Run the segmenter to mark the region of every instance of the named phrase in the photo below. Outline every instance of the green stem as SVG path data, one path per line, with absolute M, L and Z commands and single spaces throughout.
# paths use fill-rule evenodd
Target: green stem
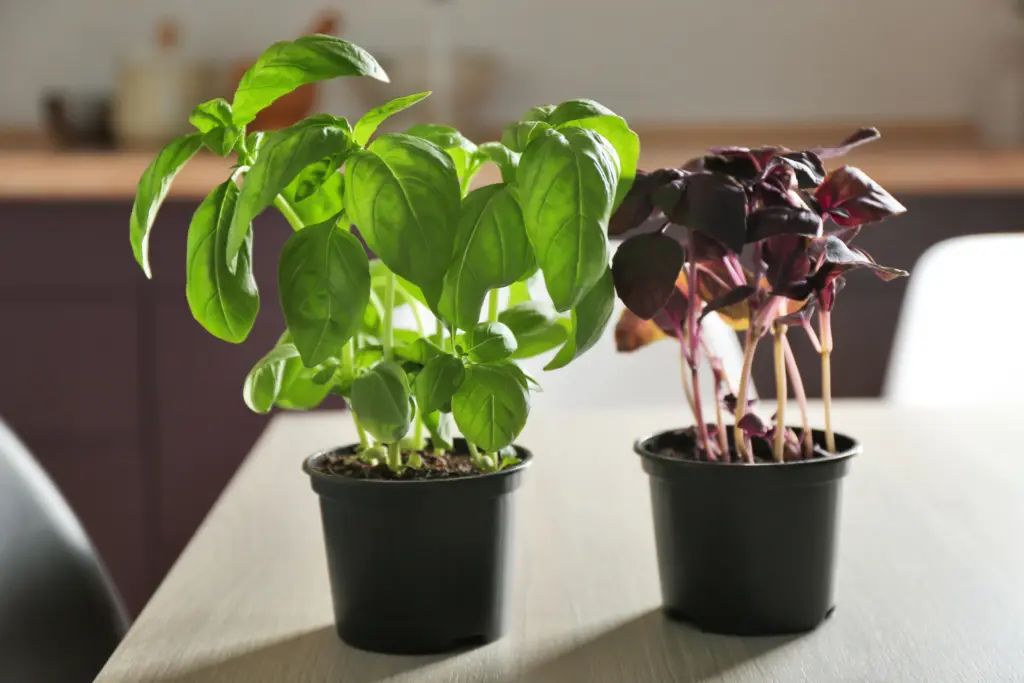
M 414 445 L 417 450 L 422 450 L 425 448 L 424 437 L 424 423 L 421 409 L 417 405 L 414 427 Z
M 293 229 L 297 231 L 303 228 L 304 224 L 302 220 L 288 201 L 284 197 L 279 194 L 275 198 L 273 202 L 275 206 L 290 224 Z
M 382 320 L 382 335 L 381 342 L 383 353 L 383 359 L 390 362 L 393 358 L 393 316 L 395 301 L 396 278 L 394 272 L 388 271 L 386 278 L 385 293 L 383 305 Z
M 400 445 L 397 441 L 387 445 L 387 462 L 388 468 L 394 472 L 400 472 L 402 465 Z
M 342 351 L 342 360 L 346 368 L 354 368 L 357 339 L 354 337 L 343 346 Z M 349 404 L 351 415 L 359 437 L 360 445 L 360 451 L 365 451 L 369 446 L 369 440 L 366 432 L 362 427 L 354 411 L 351 411 L 351 404 Z
M 488 322 L 497 322 L 499 311 L 499 303 L 500 289 L 492 289 L 489 294 L 488 303 L 489 301 L 488 318 Z

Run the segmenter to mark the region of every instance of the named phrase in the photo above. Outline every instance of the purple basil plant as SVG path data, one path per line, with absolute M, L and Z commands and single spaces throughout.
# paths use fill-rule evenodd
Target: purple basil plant
M 686 367 L 683 384 L 694 418 L 698 459 L 754 462 L 753 439 L 768 440 L 777 463 L 815 456 L 804 386 L 786 334 L 792 327 L 802 327 L 821 356 L 826 450 L 836 452 L 831 420 L 831 313 L 847 272 L 866 268 L 885 280 L 906 276 L 908 272 L 879 265 L 866 251 L 851 244 L 863 226 L 905 212 L 904 206 L 858 168 L 844 166 L 827 173 L 823 162 L 880 137 L 876 129 L 866 127 L 837 146 L 798 151 L 780 147 L 714 149 L 680 167 L 638 173 L 634 185 L 609 224 L 610 236 L 629 236 L 614 256 L 613 273 L 617 294 L 627 308 L 615 331 L 618 350 L 629 351 L 668 335 L 679 341 Z M 742 373 L 734 388 L 719 361 L 701 340 L 701 321 L 713 312 L 745 336 Z M 779 407 L 768 423 L 753 412 L 749 391 L 752 362 L 761 339 L 771 336 Z M 702 355 L 707 357 L 715 378 L 715 418 L 711 423 L 704 414 L 697 374 Z M 785 425 L 785 406 L 790 384 L 801 411 L 801 436 Z M 733 453 L 723 418 L 723 408 L 735 414 Z

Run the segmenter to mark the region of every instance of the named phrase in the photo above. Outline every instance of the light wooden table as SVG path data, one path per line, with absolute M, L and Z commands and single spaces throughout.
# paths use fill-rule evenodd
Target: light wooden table
M 1019 410 L 957 413 L 909 412 L 874 402 L 841 402 L 834 413 L 837 426 L 863 440 L 866 452 L 854 462 L 845 495 L 838 609 L 816 632 L 800 636 L 746 639 L 709 635 L 668 621 L 661 615 L 646 477 L 630 447 L 634 437 L 684 422 L 684 408 L 621 414 L 596 411 L 535 414 L 520 441 L 534 449 L 537 459 L 522 489 L 513 629 L 507 638 L 486 647 L 444 656 L 408 658 L 369 654 L 346 647 L 334 635 L 316 499 L 299 467 L 302 457 L 319 448 L 353 440 L 353 431 L 344 415 L 327 413 L 276 418 L 97 680 L 103 683 L 138 681 L 248 683 L 420 681 L 589 683 L 594 682 L 669 682 L 946 683 L 1024 681 L 1024 421 Z

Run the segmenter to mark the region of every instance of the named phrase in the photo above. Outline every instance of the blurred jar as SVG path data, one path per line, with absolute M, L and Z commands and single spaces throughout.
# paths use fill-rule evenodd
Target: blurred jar
M 194 106 L 203 101 L 209 90 L 209 73 L 206 68 L 185 58 L 180 49 L 178 26 L 170 21 L 162 21 L 157 28 L 155 45 L 141 47 L 137 53 L 122 60 L 118 67 L 114 115 L 114 126 L 118 145 L 130 148 L 149 148 L 160 147 L 172 139 L 190 130 L 188 117 Z

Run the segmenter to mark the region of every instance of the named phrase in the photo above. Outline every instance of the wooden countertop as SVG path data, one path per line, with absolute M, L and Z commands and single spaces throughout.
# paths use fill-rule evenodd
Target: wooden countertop
M 643 681 L 957 681 L 975 683 L 1016 680 L 1024 669 L 1024 597 L 1019 588 L 1024 569 L 1023 460 L 1004 444 L 1018 444 L 1023 433 L 1017 410 L 938 412 L 911 411 L 873 401 L 836 402 L 834 423 L 864 441 L 864 455 L 855 459 L 844 487 L 837 610 L 817 631 L 795 637 L 742 638 L 710 635 L 666 620 L 661 613 L 647 478 L 631 448 L 633 438 L 680 424 L 685 409 L 681 404 L 657 409 L 536 411 L 519 441 L 538 456 L 517 495 L 516 554 L 510 634 L 493 645 L 434 657 L 395 657 L 362 652 L 342 644 L 335 635 L 317 499 L 298 464 L 315 450 L 357 440 L 347 417 L 331 412 L 276 417 L 97 679 L 99 683 L 141 681 L 279 683 L 283 681 L 517 681 L 521 683 Z
M 1001 192 L 1024 192 L 1024 150 L 998 151 L 981 149 L 974 141 L 970 127 L 958 124 L 898 124 L 887 127 L 880 124 L 884 139 L 846 156 L 841 162 L 859 166 L 895 194 L 955 194 Z M 0 199 L 132 200 L 140 175 L 155 154 L 151 152 L 63 152 L 41 149 L 0 150 Z M 799 148 L 839 141 L 857 126 L 826 125 L 798 126 L 709 126 L 638 128 L 642 143 L 641 168 L 679 165 L 712 146 L 778 144 Z M 171 197 L 199 200 L 226 177 L 231 162 L 205 153 L 193 159 L 174 182 Z M 499 173 L 490 165 L 482 172 L 479 182 L 496 182 Z

